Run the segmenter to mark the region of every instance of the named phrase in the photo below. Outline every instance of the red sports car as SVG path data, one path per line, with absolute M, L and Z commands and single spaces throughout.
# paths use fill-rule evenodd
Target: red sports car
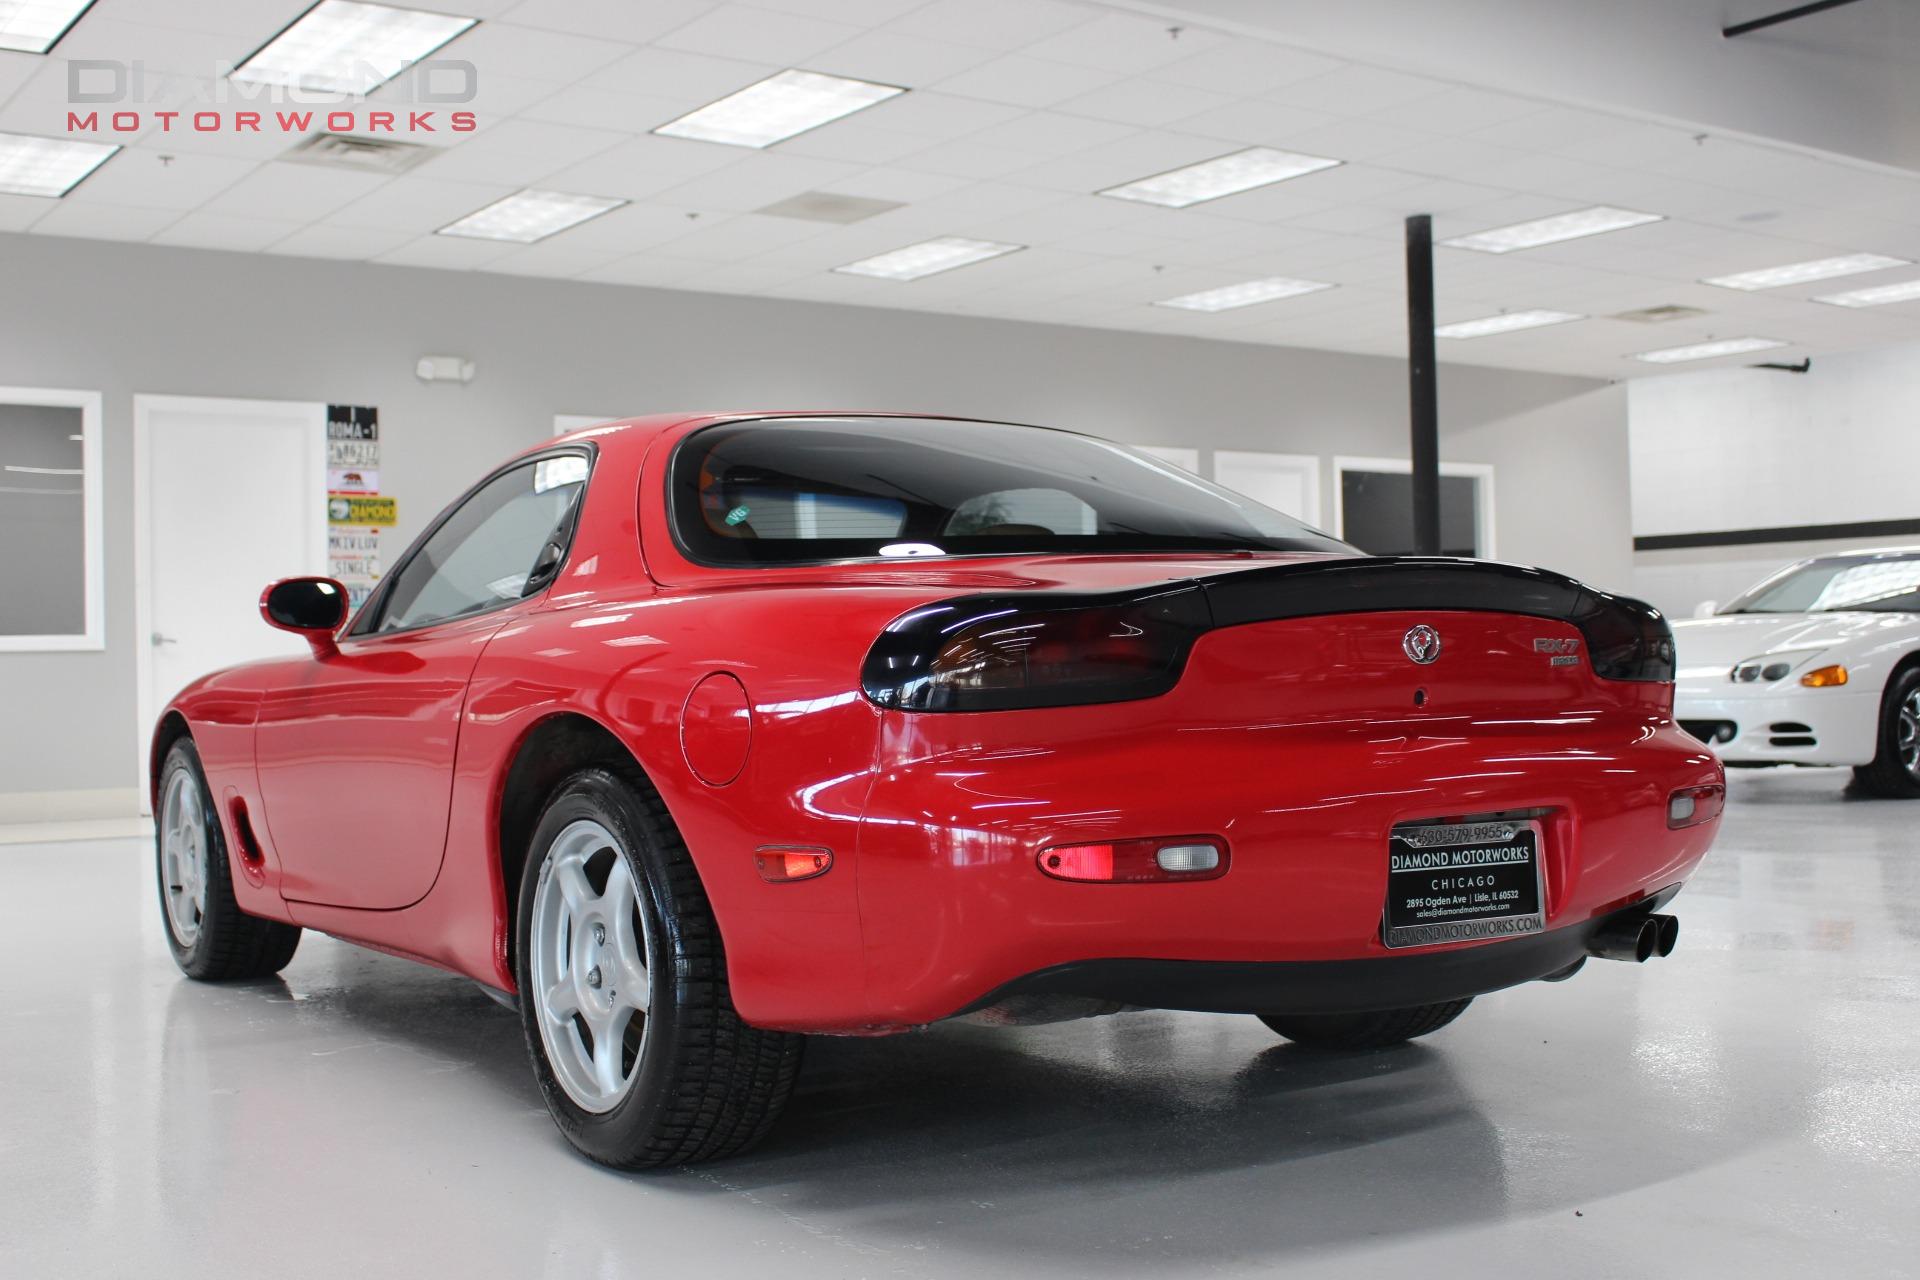
M 623 1168 L 680 1163 L 743 1151 L 769 1129 L 795 1081 L 804 1033 L 887 1035 L 955 1016 L 1018 1024 L 1142 1007 L 1254 1014 L 1294 1042 L 1348 1048 L 1384 1045 L 1441 1028 L 1484 991 L 1572 974 L 1590 954 L 1640 961 L 1672 949 L 1677 924 L 1661 911 L 1712 843 L 1724 794 L 1721 765 L 1672 721 L 1672 636 L 1656 610 L 1541 570 L 1447 558 L 1375 558 L 1174 468 L 1091 436 L 998 423 L 858 413 L 644 417 L 543 443 L 489 474 L 436 520 L 351 619 L 340 583 L 308 577 L 275 583 L 261 598 L 266 621 L 307 638 L 312 654 L 208 675 L 177 695 L 157 726 L 151 756 L 161 903 L 176 960 L 195 979 L 258 978 L 287 964 L 305 927 L 465 974 L 520 1010 L 537 1078 L 560 1129 L 588 1157 Z

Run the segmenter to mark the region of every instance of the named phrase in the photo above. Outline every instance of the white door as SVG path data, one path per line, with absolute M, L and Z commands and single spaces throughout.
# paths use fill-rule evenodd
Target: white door
M 1221 486 L 1243 494 L 1268 507 L 1294 517 L 1316 528 L 1320 528 L 1320 462 L 1318 457 L 1253 451 L 1215 450 L 1214 455 L 1214 481 Z
M 327 572 L 325 404 L 143 395 L 135 397 L 135 508 L 139 643 L 139 726 L 142 778 L 154 720 L 175 692 L 203 674 L 234 663 L 304 652 L 302 639 L 266 626 L 257 609 L 262 589 L 276 578 Z

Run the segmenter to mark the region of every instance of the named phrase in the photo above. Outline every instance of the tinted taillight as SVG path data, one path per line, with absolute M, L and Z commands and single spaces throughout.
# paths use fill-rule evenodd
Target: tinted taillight
M 1588 644 L 1592 668 L 1603 678 L 1626 681 L 1672 682 L 1675 672 L 1674 643 L 1671 629 L 1663 614 L 1652 606 L 1638 600 L 1596 592 L 1589 588 L 1585 591 L 1572 621 L 1581 630 Z
M 1169 691 L 1177 681 L 1191 645 L 1211 621 L 1201 588 L 1190 584 L 1155 594 L 1125 598 L 1045 596 L 980 597 L 928 606 L 896 619 L 876 642 L 863 667 L 863 690 L 876 705 L 913 711 L 977 711 L 1073 705 L 1147 698 Z
M 1725 787 L 1719 783 L 1677 790 L 1670 795 L 1668 814 L 1668 826 L 1673 829 L 1681 829 L 1706 823 L 1719 817 L 1724 809 Z

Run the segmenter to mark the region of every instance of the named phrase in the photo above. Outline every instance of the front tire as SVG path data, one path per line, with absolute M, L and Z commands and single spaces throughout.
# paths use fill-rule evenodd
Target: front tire
M 1473 1002 L 1468 999 L 1390 1010 L 1348 1014 L 1259 1015 L 1262 1023 L 1289 1040 L 1306 1047 L 1331 1050 L 1365 1050 L 1385 1048 L 1437 1031 L 1457 1018 Z
M 174 742 L 162 767 L 156 816 L 156 866 L 161 909 L 168 945 L 178 966 L 188 977 L 201 981 L 249 980 L 267 977 L 283 969 L 292 958 L 302 935 L 299 927 L 246 914 L 236 903 L 232 885 L 232 868 L 219 818 L 195 745 L 189 737 Z
M 1920 798 L 1920 666 L 1897 674 L 1883 697 L 1877 752 L 1872 762 L 1855 768 L 1853 773 L 1857 789 L 1865 794 L 1886 798 L 1909 799 Z
M 801 1059 L 803 1037 L 751 1028 L 733 1010 L 719 931 L 694 865 L 655 791 L 636 772 L 589 768 L 568 777 L 549 801 L 533 833 L 517 905 L 515 970 L 523 1027 L 536 1075 L 550 1113 L 570 1143 L 595 1162 L 630 1170 L 692 1163 L 739 1154 L 759 1142 L 771 1128 L 791 1092 Z

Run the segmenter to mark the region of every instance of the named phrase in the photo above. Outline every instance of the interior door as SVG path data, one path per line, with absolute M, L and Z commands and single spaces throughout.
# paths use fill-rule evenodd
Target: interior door
M 433 886 L 445 850 L 453 767 L 468 683 L 488 638 L 533 607 L 564 562 L 589 463 L 584 453 L 568 451 L 508 467 L 479 486 L 448 511 L 398 565 L 334 653 L 293 667 L 262 698 L 255 734 L 256 762 L 267 827 L 282 871 L 281 893 L 288 898 L 356 908 L 393 909 L 416 903 Z
M 303 641 L 262 624 L 256 606 L 262 588 L 275 578 L 326 571 L 325 412 L 324 404 L 137 395 L 136 533 L 141 607 L 138 732 L 143 776 L 146 746 L 159 710 L 184 685 L 209 672 L 241 661 L 305 653 Z

